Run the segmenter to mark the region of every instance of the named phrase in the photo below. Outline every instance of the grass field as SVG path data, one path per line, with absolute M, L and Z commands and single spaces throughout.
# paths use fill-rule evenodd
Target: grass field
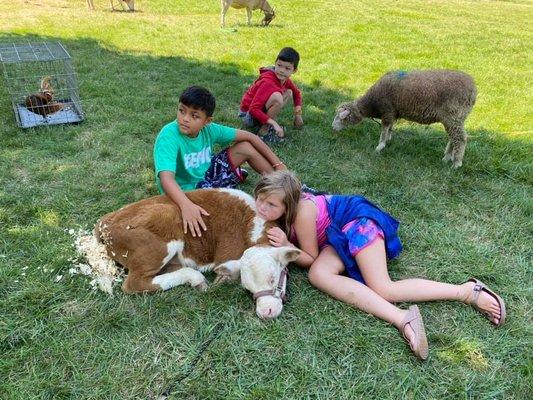
M 17 128 L 4 80 L 0 83 L 0 399 L 154 399 L 166 392 L 170 399 L 530 399 L 533 392 L 532 258 L 533 96 L 533 3 L 529 1 L 365 1 L 272 0 L 278 14 L 270 27 L 246 26 L 244 10 L 229 10 L 226 30 L 219 27 L 219 1 L 137 0 L 138 13 L 110 12 L 108 0 L 95 0 L 97 11 L 88 11 L 83 0 L 0 0 L 0 42 L 60 40 L 73 56 L 87 119 L 82 124 L 23 130 Z M 265 323 L 256 317 L 250 295 L 237 285 L 218 286 L 203 294 L 185 286 L 157 295 L 126 296 L 117 288 L 113 297 L 90 290 L 88 278 L 68 275 L 75 252 L 69 229 L 90 229 L 100 215 L 156 193 L 151 153 L 158 129 L 174 118 L 178 94 L 192 83 L 206 86 L 217 96 L 216 122 L 238 126 L 236 113 L 243 90 L 255 79 L 259 66 L 272 64 L 280 47 L 295 46 L 303 58 L 294 79 L 304 92 L 304 130 L 288 130 L 289 142 L 274 149 L 309 185 L 340 193 L 362 193 L 400 219 L 405 251 L 389 268 L 392 278 L 421 277 L 459 283 L 474 275 L 498 291 L 507 302 L 508 323 L 497 330 L 470 307 L 446 302 L 420 304 L 430 344 L 430 358 L 425 364 L 416 360 L 394 327 L 328 297 L 309 285 L 305 272 L 292 267 L 289 287 L 291 298 L 279 319 Z M 446 141 L 442 125 L 422 126 L 402 121 L 396 128 L 392 142 L 380 155 L 374 154 L 380 127 L 369 121 L 335 135 L 330 128 L 337 104 L 358 96 L 388 69 L 453 68 L 473 74 L 479 90 L 478 101 L 466 124 L 470 136 L 462 169 L 454 170 L 441 162 Z M 291 115 L 284 112 L 281 123 L 290 128 Z M 250 192 L 256 175 L 242 189 Z M 262 16 L 254 12 L 256 25 Z

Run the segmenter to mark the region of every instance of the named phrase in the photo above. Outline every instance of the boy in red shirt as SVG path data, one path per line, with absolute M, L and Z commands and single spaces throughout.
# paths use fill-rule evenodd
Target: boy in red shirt
M 290 47 L 285 47 L 280 52 L 273 67 L 260 68 L 260 75 L 244 94 L 241 101 L 239 116 L 242 120 L 244 125 L 249 128 L 260 126 L 258 133 L 265 141 L 279 142 L 284 140 L 284 130 L 278 123 L 276 119 L 285 104 L 292 99 L 294 106 L 294 125 L 297 129 L 303 126 L 301 93 L 295 84 L 290 80 L 290 76 L 297 71 L 300 56 L 297 51 Z

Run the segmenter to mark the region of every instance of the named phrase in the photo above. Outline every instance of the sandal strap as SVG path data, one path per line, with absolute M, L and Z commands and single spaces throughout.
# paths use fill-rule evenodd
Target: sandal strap
M 480 282 L 475 282 L 475 284 L 472 290 L 472 299 L 471 304 L 477 306 L 477 304 L 480 294 L 484 289 L 485 287 L 484 285 L 479 283 Z

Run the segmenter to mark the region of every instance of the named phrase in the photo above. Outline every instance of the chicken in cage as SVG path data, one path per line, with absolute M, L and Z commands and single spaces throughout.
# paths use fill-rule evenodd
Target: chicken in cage
M 20 43 L 0 44 L 0 60 L 2 64 L 7 90 L 10 96 L 13 109 L 17 123 L 21 127 L 26 128 L 39 126 L 81 122 L 84 118 L 76 77 L 71 57 L 63 45 L 59 42 L 28 42 Z

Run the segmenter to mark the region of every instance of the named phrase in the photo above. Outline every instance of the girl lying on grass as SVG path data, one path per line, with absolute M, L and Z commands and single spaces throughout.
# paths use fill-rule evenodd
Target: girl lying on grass
M 281 228 L 271 228 L 268 234 L 271 246 L 296 246 L 302 251 L 296 262 L 300 267 L 309 268 L 309 280 L 315 286 L 333 297 L 389 322 L 398 328 L 417 357 L 423 360 L 428 358 L 428 346 L 422 317 L 417 306 L 412 304 L 407 311 L 391 303 L 412 301 L 416 302 L 436 300 L 456 300 L 471 305 L 483 314 L 496 326 L 501 326 L 505 320 L 505 305 L 502 299 L 477 279 L 471 279 L 460 285 L 456 285 L 421 279 L 406 279 L 394 282 L 390 279 L 387 269 L 387 258 L 395 258 L 401 253 L 402 246 L 397 234 L 399 222 L 361 196 L 327 195 L 313 195 L 301 192 L 301 183 L 291 171 L 278 171 L 263 176 L 254 191 L 258 213 L 266 220 L 279 222 Z

